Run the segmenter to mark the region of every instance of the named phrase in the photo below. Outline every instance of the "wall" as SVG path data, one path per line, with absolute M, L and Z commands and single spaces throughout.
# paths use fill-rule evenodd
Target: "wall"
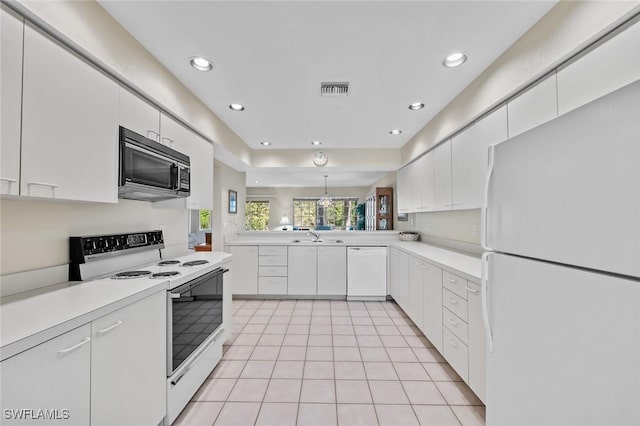
M 324 187 L 306 187 L 302 188 L 294 187 L 251 187 L 247 189 L 247 195 L 259 195 L 267 197 L 249 198 L 251 200 L 270 201 L 270 212 L 269 229 L 272 230 L 278 226 L 282 216 L 286 214 L 290 221 L 293 221 L 293 198 L 302 197 L 319 197 L 324 194 Z M 358 198 L 358 202 L 364 202 L 369 189 L 365 187 L 328 187 L 327 192 L 330 197 L 353 197 Z
M 402 149 L 402 160 L 404 165 L 476 119 L 482 114 L 522 89 L 616 26 L 620 22 L 638 12 L 639 1 L 561 1 L 490 66 L 408 142 Z
M 222 251 L 224 247 L 224 239 L 228 236 L 244 230 L 245 214 L 246 180 L 246 173 L 238 171 L 216 160 L 214 163 L 214 204 L 212 214 L 212 242 L 214 251 Z M 228 191 L 231 190 L 237 191 L 237 214 L 230 214 L 228 211 Z
M 183 245 L 187 248 L 188 214 L 186 209 L 157 209 L 149 202 L 129 200 L 121 200 L 116 204 L 68 203 L 53 201 L 15 200 L 2 200 L 0 206 L 0 227 L 1 231 L 0 252 L 0 274 L 7 274 L 60 265 L 68 264 L 68 237 L 74 236 L 143 231 L 164 227 L 165 245 Z

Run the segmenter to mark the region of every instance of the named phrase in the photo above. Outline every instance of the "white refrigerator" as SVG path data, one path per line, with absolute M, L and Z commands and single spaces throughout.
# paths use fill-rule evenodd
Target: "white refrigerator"
M 483 219 L 483 310 L 487 339 L 487 390 L 486 425 L 491 426 L 570 426 L 625 426 L 640 425 L 640 85 L 638 81 L 505 142 L 490 147 Z

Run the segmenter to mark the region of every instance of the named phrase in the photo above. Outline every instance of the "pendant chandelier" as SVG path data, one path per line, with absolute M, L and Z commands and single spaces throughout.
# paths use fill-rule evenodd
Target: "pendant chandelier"
M 327 181 L 328 175 L 324 175 L 325 184 L 324 189 L 325 187 L 324 195 L 318 200 L 318 204 L 322 206 L 323 208 L 327 208 L 332 205 L 333 201 L 328 195 L 327 192 Z

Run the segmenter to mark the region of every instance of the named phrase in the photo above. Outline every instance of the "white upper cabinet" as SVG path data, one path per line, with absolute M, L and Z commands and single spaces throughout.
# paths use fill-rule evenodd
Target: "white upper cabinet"
M 557 93 L 556 74 L 555 72 L 516 98 L 508 102 L 508 137 L 511 138 L 557 117 Z
M 419 212 L 434 210 L 435 199 L 434 162 L 434 152 L 430 151 L 414 163 L 412 165 L 414 168 L 414 187 L 413 196 L 416 202 L 415 205 L 415 210 Z
M 570 64 L 558 71 L 558 111 L 560 115 L 565 113 L 635 81 L 640 79 L 640 21 Z
M 124 127 L 150 139 L 160 142 L 160 113 L 159 109 L 130 91 L 121 85 L 120 89 L 119 108 L 119 122 L 120 126 Z
M 452 162 L 451 139 L 437 146 L 433 151 L 434 171 L 434 205 L 432 210 L 450 210 L 452 206 Z
M 23 30 L 24 24 L 23 19 L 1 5 L 0 10 L 0 63 L 2 68 L 0 74 L 0 108 L 1 112 L 0 133 L 0 194 L 19 195 L 20 155 L 20 142 L 22 73 Z
M 188 148 L 190 136 L 190 131 L 180 123 L 164 113 L 160 113 L 160 137 L 159 142 L 175 150 L 185 154 Z
M 25 25 L 24 54 L 21 166 L 21 195 L 61 199 L 106 202 L 117 202 L 118 140 L 118 119 L 119 85 L 109 78 L 29 25 Z
M 405 213 L 413 211 L 411 207 L 412 196 L 412 192 L 410 178 L 410 169 L 408 165 L 397 171 L 397 209 L 399 213 Z
M 501 142 L 507 139 L 507 115 L 506 106 L 503 106 L 482 119 L 452 139 L 452 155 L 453 159 L 452 174 L 453 205 L 454 209 L 472 209 L 481 207 L 484 184 L 488 161 L 488 149 L 489 145 Z
M 190 157 L 191 169 L 191 180 L 190 195 L 186 200 L 187 208 L 191 209 L 206 210 L 213 210 L 213 182 L 214 150 L 213 145 L 204 139 L 189 131 L 188 147 L 184 153 Z

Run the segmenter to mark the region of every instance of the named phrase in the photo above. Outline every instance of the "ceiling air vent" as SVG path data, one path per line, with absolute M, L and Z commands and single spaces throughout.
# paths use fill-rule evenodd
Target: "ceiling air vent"
M 349 88 L 349 82 L 321 82 L 321 96 L 347 96 Z

